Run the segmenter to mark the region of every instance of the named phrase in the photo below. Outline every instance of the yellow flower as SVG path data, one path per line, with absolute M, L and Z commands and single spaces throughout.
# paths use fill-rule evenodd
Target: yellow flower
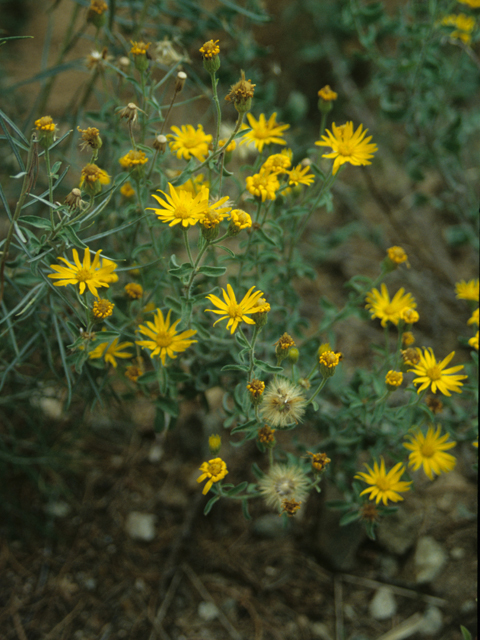
M 248 112 L 247 117 L 251 130 L 242 137 L 240 143 L 243 144 L 254 144 L 258 151 L 262 153 L 264 145 L 275 144 L 286 144 L 282 137 L 284 131 L 291 126 L 287 124 L 280 124 L 276 122 L 276 112 L 274 112 L 267 121 L 264 114 L 260 114 L 258 121 Z M 242 125 L 244 129 L 249 127 Z
M 93 302 L 93 313 L 94 317 L 100 319 L 104 319 L 112 315 L 115 304 L 108 300 L 99 298 Z
M 35 121 L 35 126 L 38 131 L 50 133 L 55 132 L 56 126 L 53 122 L 52 118 L 49 116 L 45 116 Z
M 133 56 L 146 55 L 146 53 L 151 43 L 145 43 L 142 41 L 138 42 L 132 41 L 130 41 L 132 46 L 130 52 Z
M 252 225 L 252 220 L 249 214 L 243 210 L 237 209 L 233 209 L 230 213 L 231 224 L 239 230 L 242 230 L 246 228 L 250 228 Z
M 105 171 L 101 169 L 95 164 L 89 163 L 82 169 L 81 173 L 80 186 L 85 185 L 85 188 L 94 188 L 98 185 L 106 185 L 110 183 L 110 177 Z
M 205 176 L 202 174 L 200 174 L 195 177 L 188 180 L 184 183 L 177 186 L 178 190 L 182 189 L 188 191 L 194 197 L 201 191 L 203 187 L 209 187 L 209 182 L 205 180 Z
M 413 297 L 410 293 L 405 294 L 404 288 L 399 289 L 391 301 L 386 284 L 381 283 L 381 293 L 375 288 L 370 291 L 366 297 L 366 308 L 370 310 L 372 319 L 377 318 L 381 319 L 381 324 L 384 328 L 388 322 L 392 322 L 394 325 L 398 325 L 402 313 L 404 309 L 408 308 L 412 309 L 416 308 L 416 303 Z
M 153 208 L 147 208 L 153 210 L 162 222 L 168 222 L 170 227 L 180 223 L 185 228 L 195 224 L 203 219 L 206 206 L 204 191 L 202 190 L 193 198 L 190 192 L 180 188 L 176 189 L 171 183 L 168 183 L 170 195 L 160 191 L 165 197 L 165 201 L 153 193 L 152 195 L 162 207 L 161 209 Z
M 151 350 L 150 358 L 158 354 L 164 366 L 167 354 L 172 359 L 178 357 L 174 354 L 185 351 L 189 346 L 198 341 L 189 339 L 197 332 L 194 330 L 188 330 L 177 334 L 176 327 L 180 323 L 180 319 L 175 321 L 170 327 L 170 322 L 171 310 L 169 310 L 165 320 L 161 310 L 157 309 L 154 318 L 154 322 L 147 321 L 145 325 L 139 325 L 139 332 L 149 338 L 148 340 L 135 341 L 138 345 Z
M 466 379 L 468 375 L 452 375 L 463 369 L 463 365 L 458 365 L 445 370 L 445 368 L 455 355 L 455 352 L 451 352 L 442 362 L 438 363 L 431 348 L 424 348 L 423 354 L 417 347 L 416 351 L 419 357 L 419 361 L 410 371 L 414 372 L 418 377 L 413 380 L 413 385 L 420 385 L 417 391 L 419 393 L 431 385 L 431 391 L 436 394 L 437 388 L 443 395 L 450 396 L 450 391 L 461 393 L 462 380 Z
M 400 317 L 405 323 L 409 324 L 413 324 L 419 321 L 419 315 L 417 311 L 411 308 L 408 307 L 403 309 L 400 315 Z
M 103 356 L 106 363 L 111 363 L 115 369 L 117 366 L 116 358 L 131 358 L 133 354 L 121 350 L 134 344 L 131 342 L 126 342 L 118 343 L 119 338 L 115 338 L 111 344 L 107 342 L 101 343 L 93 350 L 89 354 L 89 359 L 97 359 Z
M 263 394 L 265 389 L 265 383 L 262 381 L 257 379 L 253 379 L 246 385 L 247 389 L 250 393 L 252 398 L 256 399 L 260 398 Z
M 249 324 L 255 324 L 254 320 L 249 318 L 247 314 L 253 314 L 263 311 L 259 304 L 259 300 L 264 294 L 259 290 L 253 293 L 255 286 L 252 286 L 241 301 L 237 303 L 235 294 L 230 284 L 227 284 L 227 291 L 222 289 L 224 301 L 212 294 L 205 297 L 219 309 L 217 310 L 206 309 L 206 310 L 222 316 L 214 323 L 213 327 L 222 320 L 228 318 L 227 329 L 231 328 L 232 335 L 241 321 Z
M 385 381 L 386 385 L 393 390 L 397 388 L 402 384 L 403 380 L 403 373 L 391 370 L 386 373 Z
M 400 264 L 405 263 L 408 267 L 410 266 L 408 262 L 408 257 L 406 253 L 402 247 L 396 246 L 391 246 L 387 251 L 388 258 L 395 264 Z
M 468 343 L 470 347 L 471 347 L 477 350 L 478 352 L 479 348 L 479 330 L 478 332 L 477 330 L 476 335 L 469 339 Z
M 136 382 L 139 377 L 144 373 L 143 369 L 139 366 L 135 365 L 129 365 L 128 367 L 127 365 L 125 372 L 125 376 L 133 382 Z
M 211 40 L 204 43 L 199 50 L 203 57 L 203 58 L 208 59 L 212 58 L 220 53 L 220 48 L 218 45 L 219 40 L 215 41 Z
M 124 290 L 127 296 L 132 299 L 140 299 L 143 295 L 143 288 L 140 284 L 136 283 L 127 283 L 129 284 L 125 285 Z
M 216 226 L 225 218 L 231 210 L 231 206 L 229 206 L 229 199 L 227 195 L 215 201 L 209 202 L 209 191 L 208 187 L 203 187 L 201 192 L 205 206 L 201 223 L 205 228 L 210 229 Z
M 287 173 L 287 169 L 291 168 L 291 158 L 287 155 L 283 153 L 269 155 L 268 159 L 262 164 L 261 170 L 268 170 L 274 173 Z
M 108 10 L 108 6 L 104 0 L 91 0 L 90 6 L 89 8 L 89 12 L 94 12 L 98 14 L 99 15 L 101 15 Z
M 131 182 L 125 182 L 120 189 L 120 193 L 126 198 L 130 198 L 134 196 L 135 195 L 135 191 L 130 183 Z
M 441 25 L 455 27 L 455 30 L 450 33 L 450 37 L 454 39 L 458 39 L 468 45 L 471 41 L 471 34 L 475 26 L 475 20 L 472 16 L 468 16 L 462 13 L 458 14 L 454 14 L 446 16 L 441 20 Z
M 227 465 L 221 458 L 216 458 L 203 463 L 202 464 L 199 470 L 203 473 L 197 480 L 198 484 L 208 478 L 208 480 L 203 489 L 201 494 L 206 495 L 211 488 L 213 484 L 223 479 L 228 474 Z
M 455 285 L 456 295 L 456 299 L 462 299 L 475 301 L 479 302 L 479 279 L 473 279 L 469 281 L 462 280 Z
M 408 331 L 405 331 L 402 335 L 402 345 L 406 347 L 408 347 L 413 344 L 415 343 L 415 338 L 412 332 Z
M 380 467 L 375 460 L 373 470 L 366 464 L 364 464 L 369 472 L 360 472 L 354 477 L 366 482 L 371 486 L 360 493 L 360 495 L 369 494 L 369 500 L 375 499 L 377 505 L 381 501 L 386 505 L 389 499 L 394 502 L 402 501 L 403 497 L 399 495 L 399 492 L 405 492 L 409 490 L 412 482 L 399 481 L 405 470 L 403 463 L 397 463 L 387 474 L 384 460 L 382 456 Z
M 421 465 L 424 471 L 431 481 L 434 479 L 434 474 L 439 475 L 443 472 L 447 473 L 455 467 L 456 463 L 455 457 L 444 452 L 456 446 L 456 442 L 447 442 L 449 437 L 448 433 L 440 437 L 441 429 L 439 425 L 435 433 L 433 425 L 428 430 L 426 436 L 420 431 L 413 435 L 408 433 L 406 437 L 410 439 L 411 443 L 405 443 L 402 445 L 413 453 L 409 453 L 409 466 L 412 466 L 414 471 L 418 470 Z
M 260 198 L 264 203 L 266 199 L 275 200 L 276 196 L 276 191 L 281 187 L 277 176 L 278 174 L 267 169 L 261 169 L 259 173 L 246 177 L 246 187 L 249 192 L 256 197 Z
M 233 152 L 236 148 L 237 145 L 235 140 L 232 140 L 224 150 L 226 154 Z M 228 139 L 220 139 L 218 142 L 218 147 L 219 149 L 223 147 L 226 143 Z
M 473 313 L 471 317 L 467 322 L 468 325 L 474 324 L 478 326 L 479 324 L 479 308 L 477 308 Z
M 480 8 L 480 0 L 458 0 L 460 3 L 465 4 L 472 8 Z
M 269 384 L 263 396 L 260 411 L 261 417 L 272 427 L 283 428 L 294 423 L 297 424 L 302 418 L 304 414 L 307 402 L 300 387 L 293 384 L 287 379 L 278 377 L 277 379 Z
M 178 158 L 188 160 L 193 156 L 202 163 L 206 158 L 208 154 L 208 145 L 212 140 L 212 136 L 204 133 L 202 125 L 198 125 L 197 130 L 191 125 L 182 125 L 181 128 L 172 125 L 171 129 L 175 134 L 168 134 L 167 138 L 171 140 L 169 144 L 171 152 L 176 154 Z
M 330 147 L 333 151 L 321 157 L 330 158 L 334 158 L 333 171 L 334 176 L 342 164 L 347 162 L 356 166 L 363 165 L 371 165 L 370 159 L 378 149 L 376 144 L 369 143 L 373 136 L 365 137 L 368 129 L 363 130 L 363 124 L 353 133 L 353 122 L 350 121 L 343 125 L 337 127 L 334 122 L 332 125 L 332 132 L 328 130 L 321 140 L 314 143 L 318 146 Z
M 283 502 L 293 500 L 303 501 L 307 496 L 309 483 L 308 478 L 300 466 L 296 465 L 274 464 L 267 473 L 261 479 L 258 484 L 260 493 L 268 505 L 281 511 Z
M 219 451 L 221 447 L 221 437 L 217 434 L 213 434 L 209 437 L 208 442 L 209 448 L 212 455 L 216 455 Z
M 307 451 L 306 453 L 311 456 L 311 464 L 314 472 L 318 473 L 322 472 L 331 461 L 328 457 L 326 453 L 314 453 Z
M 102 260 L 102 264 L 100 264 L 100 256 L 101 250 L 97 251 L 92 264 L 90 258 L 90 251 L 87 247 L 84 252 L 83 264 L 80 262 L 77 250 L 73 249 L 73 259 L 75 264 L 72 264 L 62 257 L 57 258 L 68 266 L 54 265 L 49 266 L 58 273 L 48 275 L 49 278 L 60 280 L 53 285 L 55 286 L 66 286 L 70 284 L 79 284 L 79 291 L 82 295 L 87 287 L 94 296 L 98 297 L 97 287 L 108 287 L 109 283 L 117 280 L 118 276 L 112 272 L 117 268 L 115 262 L 105 259 Z
M 304 167 L 300 164 L 299 164 L 289 172 L 288 170 L 288 184 L 294 186 L 303 185 L 310 186 L 314 181 L 314 176 L 311 172 L 309 174 L 310 168 L 308 165 Z
M 119 159 L 119 162 L 124 169 L 132 168 L 146 164 L 149 161 L 146 155 L 143 151 L 137 150 L 130 150 L 127 154 Z
M 318 91 L 318 96 L 325 101 L 333 101 L 337 99 L 338 95 L 338 94 L 331 89 L 329 85 L 327 85 Z

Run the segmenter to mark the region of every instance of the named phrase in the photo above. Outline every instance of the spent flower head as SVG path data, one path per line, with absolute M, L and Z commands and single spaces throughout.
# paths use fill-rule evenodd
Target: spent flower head
M 97 151 L 101 148 L 102 144 L 102 140 L 99 134 L 99 130 L 94 127 L 88 127 L 87 129 L 83 130 L 78 127 L 77 126 L 77 130 L 82 134 L 81 138 L 80 147 L 82 151 L 88 148 Z
M 258 483 L 259 491 L 268 506 L 275 508 L 281 513 L 284 500 L 290 501 L 295 500 L 301 503 L 308 495 L 308 487 L 309 483 L 308 478 L 301 467 L 297 465 L 274 464 Z
M 403 497 L 399 494 L 408 491 L 412 482 L 403 481 L 399 480 L 405 471 L 405 468 L 402 463 L 397 463 L 387 474 L 383 457 L 381 457 L 381 462 L 380 467 L 376 460 L 372 470 L 367 464 L 363 464 L 369 472 L 359 472 L 354 478 L 362 480 L 371 486 L 361 492 L 360 496 L 369 494 L 369 500 L 375 500 L 377 505 L 381 501 L 387 506 L 388 500 L 395 502 L 402 501 Z
M 244 71 L 241 69 L 241 78 L 238 82 L 231 86 L 231 89 L 225 98 L 226 101 L 231 102 L 239 113 L 245 113 L 249 111 L 251 107 L 251 102 L 254 94 L 254 90 L 256 85 L 251 83 L 251 80 L 246 80 Z
M 311 461 L 312 468 L 315 473 L 323 473 L 328 465 L 332 460 L 328 457 L 326 453 L 313 453 L 308 451 L 306 452 L 311 458 L 310 463 Z
M 429 426 L 426 436 L 419 430 L 412 434 L 407 434 L 406 438 L 411 441 L 402 445 L 411 452 L 409 455 L 409 466 L 412 466 L 414 471 L 418 470 L 422 466 L 423 470 L 430 480 L 434 480 L 434 474 L 439 475 L 450 471 L 456 466 L 456 458 L 450 454 L 446 453 L 446 451 L 456 446 L 456 442 L 448 441 L 449 433 L 440 436 L 442 427 L 438 426 L 435 432 L 434 426 Z
M 277 377 L 274 381 L 270 382 L 263 396 L 260 408 L 260 414 L 263 420 L 269 424 L 269 426 L 276 428 L 284 428 L 293 424 L 298 424 L 303 417 L 307 403 L 302 388 L 292 383 L 285 378 Z
M 260 443 L 268 447 L 272 447 L 276 445 L 276 441 L 274 436 L 275 430 L 270 428 L 267 424 L 265 426 L 259 429 L 257 434 L 257 438 Z
M 314 145 L 328 147 L 333 150 L 329 153 L 323 154 L 322 157 L 327 158 L 333 158 L 334 162 L 332 172 L 334 176 L 344 163 L 349 163 L 356 166 L 372 164 L 370 160 L 378 149 L 377 145 L 370 142 L 372 136 L 365 138 L 368 129 L 363 130 L 363 125 L 360 125 L 354 133 L 353 128 L 353 122 L 349 121 L 345 125 L 337 126 L 332 122 L 332 131 L 327 130 L 325 135 L 323 135 L 320 141 L 316 141 Z
M 437 361 L 431 348 L 424 348 L 423 353 L 418 347 L 416 350 L 420 360 L 415 364 L 413 369 L 408 369 L 418 376 L 413 380 L 413 384 L 418 387 L 417 394 L 430 387 L 432 392 L 436 393 L 437 389 L 444 395 L 451 396 L 451 391 L 461 394 L 461 388 L 463 381 L 469 376 L 456 373 L 464 369 L 463 365 L 458 365 L 447 369 L 445 368 L 456 354 L 452 352 L 440 362 Z
M 110 183 L 110 176 L 103 170 L 93 163 L 89 163 L 83 167 L 81 174 L 80 185 L 85 191 L 91 195 L 96 195 L 101 191 L 102 185 L 106 185 Z

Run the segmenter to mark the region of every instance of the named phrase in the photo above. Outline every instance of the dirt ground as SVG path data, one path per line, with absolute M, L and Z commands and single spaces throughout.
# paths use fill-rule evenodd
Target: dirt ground
M 205 418 L 200 407 L 189 405 L 176 430 L 163 440 L 153 433 L 151 409 L 140 397 L 128 415 L 112 409 L 89 416 L 72 442 L 65 442 L 72 425 L 72 417 L 53 417 L 52 407 L 47 409 L 52 441 L 57 438 L 72 457 L 71 470 L 48 481 L 58 483 L 58 496 L 46 505 L 24 476 L 9 477 L 15 506 L 0 524 L 0 640 L 218 640 L 461 640 L 460 624 L 476 636 L 477 530 L 477 475 L 472 469 L 477 453 L 466 445 L 457 451 L 457 469 L 432 483 L 416 478 L 416 491 L 401 505 L 398 516 L 381 524 L 377 541 L 373 542 L 355 525 L 339 528 L 338 515 L 325 507 L 325 500 L 338 497 L 327 482 L 321 495 L 312 495 L 296 518 L 285 522 L 258 502 L 251 507 L 252 521 L 244 520 L 239 503 L 220 501 L 206 518 L 202 513 L 206 500 L 196 482 L 204 437 Z M 458 306 L 452 306 L 452 286 L 456 279 L 471 277 L 471 254 L 448 255 L 433 215 L 412 219 L 402 185 L 384 190 L 389 160 L 369 178 L 359 173 L 357 188 L 367 195 L 367 203 L 360 213 L 354 205 L 356 193 L 351 184 L 339 185 L 335 195 L 340 207 L 335 224 L 347 223 L 357 214 L 370 230 L 382 223 L 391 244 L 402 244 L 412 257 L 412 268 L 402 281 L 423 304 L 425 323 L 420 322 L 419 332 L 437 338 L 442 326 L 445 353 L 458 348 L 457 337 L 464 330 Z M 381 259 L 367 242 L 352 239 L 324 264 L 316 282 L 301 283 L 307 317 L 317 312 L 308 303 L 322 294 L 339 303 L 342 283 L 355 273 L 374 274 Z M 356 334 L 350 326 L 339 326 L 339 342 L 350 355 L 350 367 L 366 358 L 368 343 L 378 335 L 372 327 L 359 327 Z M 243 480 L 251 461 L 260 455 L 255 448 L 227 448 L 225 454 L 233 483 Z M 419 541 L 427 538 L 437 543 L 439 569 L 428 582 L 419 582 Z M 391 615 L 381 620 L 373 613 L 373 600 L 387 597 Z M 131 521 L 142 522 L 151 540 L 139 540 Z M 20 59 L 15 76 L 18 81 L 32 72 Z M 44 27 L 45 15 L 37 19 L 38 34 Z M 316 222 L 327 227 L 333 222 L 326 216 Z M 35 43 L 27 43 L 29 56 L 35 56 Z M 422 188 L 435 190 L 436 185 L 427 181 Z M 308 439 L 308 424 L 301 428 Z M 68 103 L 68 87 L 62 89 Z

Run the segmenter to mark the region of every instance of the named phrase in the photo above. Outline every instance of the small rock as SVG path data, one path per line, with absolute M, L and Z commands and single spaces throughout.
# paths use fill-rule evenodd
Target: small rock
M 156 534 L 155 531 L 155 515 L 144 513 L 134 511 L 129 514 L 125 526 L 125 530 L 131 538 L 147 542 L 153 540 Z
M 466 553 L 465 549 L 461 547 L 455 547 L 450 550 L 450 555 L 452 559 L 456 560 L 460 560 L 464 558 Z
M 377 533 L 379 542 L 391 553 L 395 555 L 403 555 L 408 549 L 414 545 L 419 530 L 422 523 L 423 515 L 420 513 L 410 513 L 399 508 L 399 511 L 384 519 L 378 528 Z
M 158 444 L 153 444 L 150 449 L 148 455 L 148 459 L 150 463 L 155 464 L 153 463 L 157 463 L 160 461 L 164 454 L 164 450 L 162 446 Z
M 46 514 L 56 517 L 62 518 L 68 515 L 70 511 L 70 506 L 66 503 L 62 501 L 55 501 L 57 502 L 52 502 L 48 504 L 45 508 Z
M 436 578 L 443 568 L 447 560 L 447 554 L 443 547 L 431 536 L 424 536 L 418 539 L 414 560 L 416 569 L 416 583 L 421 584 L 430 582 Z
M 387 586 L 381 586 L 375 593 L 369 605 L 369 612 L 372 618 L 376 620 L 385 620 L 393 617 L 397 610 L 396 602 L 391 588 Z
M 443 626 L 443 617 L 442 613 L 439 608 L 432 605 L 429 605 L 426 610 L 421 624 L 418 628 L 419 633 L 423 635 L 437 637 Z
M 332 636 L 329 633 L 328 629 L 326 625 L 320 622 L 315 622 L 310 626 L 311 632 L 313 637 L 318 638 L 322 640 L 332 640 Z
M 209 622 L 217 618 L 219 613 L 218 609 L 214 603 L 204 601 L 199 604 L 198 609 L 198 614 L 200 618 L 206 622 Z

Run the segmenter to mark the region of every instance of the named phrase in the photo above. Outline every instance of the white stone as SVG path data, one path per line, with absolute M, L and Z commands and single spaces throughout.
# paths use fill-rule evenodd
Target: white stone
M 164 449 L 158 444 L 153 444 L 150 449 L 148 455 L 148 459 L 150 463 L 158 463 L 162 458 L 164 453 Z
M 198 609 L 198 614 L 200 618 L 206 622 L 209 622 L 217 618 L 219 613 L 218 609 L 214 603 L 204 601 L 199 604 Z
M 369 605 L 369 612 L 372 618 L 376 620 L 385 620 L 394 616 L 397 610 L 397 605 L 391 588 L 387 586 L 381 586 L 375 593 Z
M 155 529 L 155 515 L 144 513 L 134 511 L 129 513 L 125 526 L 125 530 L 131 538 L 147 542 L 153 540 L 156 534 Z
M 436 578 L 443 568 L 447 560 L 447 554 L 443 547 L 432 536 L 423 536 L 418 540 L 414 558 L 416 573 L 416 580 L 417 584 L 421 584 L 430 582 Z
M 418 628 L 420 634 L 432 637 L 438 637 L 437 635 L 441 630 L 443 626 L 443 617 L 442 613 L 440 609 L 432 605 L 429 605 L 426 610 L 421 624 Z
M 70 506 L 65 502 L 59 501 L 49 503 L 45 508 L 45 510 L 50 516 L 62 518 L 67 516 L 70 511 Z

